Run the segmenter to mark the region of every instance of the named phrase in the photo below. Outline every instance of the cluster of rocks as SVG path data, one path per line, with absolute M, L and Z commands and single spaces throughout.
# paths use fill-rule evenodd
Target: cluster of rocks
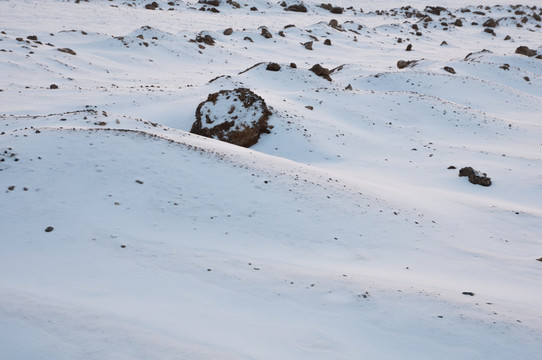
M 459 174 L 460 177 L 468 177 L 469 182 L 473 184 L 484 186 L 486 186 L 486 187 L 491 185 L 491 178 L 487 177 L 487 173 L 482 173 L 473 169 L 472 167 L 465 167 L 460 169 Z

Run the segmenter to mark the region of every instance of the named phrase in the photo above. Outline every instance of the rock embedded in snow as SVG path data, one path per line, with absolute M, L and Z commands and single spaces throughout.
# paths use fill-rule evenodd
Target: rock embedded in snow
M 280 71 L 281 67 L 279 64 L 275 63 L 270 63 L 266 66 L 266 70 L 271 71 Z
M 414 66 L 417 64 L 418 60 L 411 60 L 407 61 L 403 60 L 399 60 L 397 63 L 397 67 L 400 69 L 403 69 L 411 65 Z
M 324 67 L 319 64 L 315 64 L 310 70 L 311 71 L 318 76 L 322 77 L 329 81 L 332 81 L 331 77 L 328 75 L 330 75 L 330 71 L 329 69 Z
M 519 46 L 515 51 L 516 54 L 519 54 L 524 55 L 530 57 L 537 55 L 537 51 L 529 48 L 526 46 Z
M 284 10 L 288 11 L 297 12 L 302 12 L 306 13 L 307 11 L 307 7 L 302 4 L 293 4 L 295 5 L 291 5 L 285 8 Z
M 491 185 L 491 178 L 487 177 L 487 173 L 481 173 L 475 170 L 471 167 L 463 167 L 465 168 L 461 168 L 459 172 L 459 176 L 462 177 L 466 176 L 472 184 L 478 184 L 476 185 L 486 186 L 486 187 Z
M 257 143 L 262 133 L 269 133 L 268 119 L 271 114 L 264 100 L 259 96 L 247 88 L 239 88 L 232 90 L 224 90 L 208 95 L 207 100 L 199 104 L 196 111 L 196 120 L 193 125 L 190 132 L 199 135 L 216 139 L 233 144 L 245 147 L 249 147 Z

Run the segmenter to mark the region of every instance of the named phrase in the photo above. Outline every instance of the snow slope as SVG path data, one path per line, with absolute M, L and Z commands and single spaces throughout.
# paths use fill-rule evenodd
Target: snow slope
M 286 12 L 277 1 L 240 2 L 240 9 L 222 2 L 216 14 L 191 1 L 157 2 L 161 9 L 145 10 L 146 1 L 8 1 L 0 1 L 0 351 L 3 359 L 308 359 L 439 359 L 536 358 L 542 349 L 542 261 L 542 124 L 542 60 L 514 53 L 519 45 L 542 52 L 540 10 L 536 1 L 517 7 L 485 1 L 480 8 L 467 2 L 449 2 L 439 16 L 428 12 L 424 1 L 411 2 L 425 17 L 412 16 L 412 10 L 395 1 L 362 4 L 341 0 L 334 5 L 354 8 L 335 15 L 307 0 L 308 13 Z M 190 134 L 196 106 L 214 91 L 247 86 L 272 106 L 271 131 L 249 150 Z M 489 187 L 474 186 L 456 174 L 465 165 L 487 173 L 494 183 Z M 331 83 L 308 70 L 317 63 L 331 69 Z M 491 18 L 500 20 L 492 35 L 481 24 Z M 414 66 L 398 69 L 397 60 L 419 60 Z M 282 65 L 279 73 L 265 70 L 269 60 Z M 215 39 L 212 45 L 197 40 L 206 34 Z M 269 40 L 261 35 L 261 25 L 274 35 Z M 313 51 L 302 46 L 313 40 Z M 450 25 L 461 18 L 463 26 Z

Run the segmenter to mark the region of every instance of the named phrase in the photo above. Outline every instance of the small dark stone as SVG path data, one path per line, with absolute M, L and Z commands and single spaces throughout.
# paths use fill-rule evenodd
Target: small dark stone
M 296 67 L 298 66 L 294 63 L 290 63 L 290 67 L 294 69 L 298 68 Z
M 28 41 L 29 40 L 33 40 L 34 41 L 38 40 L 37 36 L 35 35 L 29 35 L 31 36 L 27 36 Z
M 535 260 L 542 262 L 542 257 Z
M 51 84 L 49 88 L 52 89 L 58 89 L 58 85 L 54 84 Z
M 318 76 L 322 77 L 329 81 L 332 81 L 331 77 L 329 76 L 330 74 L 330 70 L 324 67 L 323 67 L 319 64 L 315 64 L 310 70 Z
M 306 13 L 307 12 L 307 8 L 302 4 L 294 4 L 296 5 L 291 5 L 285 8 L 286 11 L 298 12 L 302 12 Z
M 50 226 L 48 226 L 45 230 L 45 232 L 52 232 L 54 229 L 54 227 Z
M 489 19 L 483 23 L 484 28 L 485 27 L 494 28 L 498 26 L 498 22 L 491 18 Z
M 458 19 L 456 19 L 454 23 L 453 22 L 454 26 L 458 27 L 462 27 L 463 25 L 462 20 Z
M 279 64 L 275 63 L 269 63 L 266 68 L 266 70 L 271 71 L 280 71 L 281 67 Z
M 447 66 L 446 67 L 445 65 L 444 70 L 452 74 L 456 74 L 456 72 L 454 68 Z
M 207 45 L 213 46 L 215 43 L 214 38 L 207 34 L 208 35 L 201 36 L 203 35 L 198 35 L 196 38 L 196 42 L 201 43 L 203 42 L 204 43 Z
M 524 80 L 528 82 L 530 81 L 530 78 L 528 76 L 524 76 Z
M 331 40 L 329 39 L 325 39 L 324 41 L 324 45 L 331 46 L 332 44 L 331 45 Z
M 126 248 L 126 245 L 122 245 L 119 247 L 123 248 Z
M 9 186 L 8 189 L 9 191 L 13 191 L 15 188 L 15 186 Z
M 232 28 L 228 28 L 224 30 L 223 34 L 227 36 L 231 35 L 233 33 L 233 29 Z
M 76 55 L 76 52 L 71 49 L 67 48 L 61 48 L 57 49 L 58 51 L 72 55 Z
M 271 33 L 266 29 L 268 28 L 263 27 L 261 30 L 261 34 L 264 38 L 269 39 L 273 37 Z
M 465 167 L 461 169 L 460 168 L 459 175 L 461 177 L 468 177 L 469 181 L 473 184 L 481 185 L 482 186 L 486 186 L 486 187 L 491 185 L 491 178 L 487 177 L 487 174 L 478 172 L 471 167 Z
M 496 36 L 496 34 L 492 28 L 485 28 L 484 31 L 485 32 L 490 34 L 494 36 Z
M 250 10 L 251 11 L 257 11 L 259 10 L 255 7 L 251 7 Z
M 405 50 L 407 51 L 411 51 L 412 49 L 412 44 L 408 44 Z
M 159 4 L 155 2 L 150 3 L 145 5 L 145 9 L 151 10 L 155 10 L 155 9 L 159 8 Z
M 473 296 L 476 295 L 472 292 L 462 292 L 463 295 Z
M 456 169 L 456 167 L 452 165 L 447 168 L 448 169 Z
M 139 184 L 143 184 L 143 181 L 139 180 L 135 180 L 135 182 Z
M 409 66 L 410 65 L 415 64 L 419 61 L 415 60 L 411 60 L 407 61 L 403 60 L 399 60 L 397 63 L 397 67 L 400 69 L 403 69 Z
M 445 41 L 441 41 L 443 42 L 439 45 L 442 46 L 446 46 L 449 44 Z
M 516 54 L 519 54 L 524 55 L 530 57 L 537 55 L 537 51 L 535 50 L 530 49 L 526 46 L 519 46 L 515 51 Z
M 302 45 L 308 50 L 313 50 L 312 45 L 313 45 L 313 41 L 308 41 L 310 42 L 302 43 Z

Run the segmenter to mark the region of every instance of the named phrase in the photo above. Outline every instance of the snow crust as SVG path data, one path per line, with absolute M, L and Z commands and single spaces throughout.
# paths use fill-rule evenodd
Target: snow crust
M 319 7 L 320 1 L 305 1 L 308 13 L 285 12 L 277 1 L 239 1 L 240 9 L 221 3 L 218 13 L 200 10 L 196 1 L 157 1 L 162 9 L 146 10 L 147 1 L 62 1 L 8 0 L 0 2 L 0 349 L 1 359 L 470 359 L 537 359 L 542 351 L 542 215 L 542 59 L 515 54 L 516 47 L 527 46 L 542 55 L 541 24 L 531 14 L 540 12 L 539 1 L 526 1 L 521 9 L 489 0 L 440 2 L 454 17 L 463 19 L 463 27 L 449 25 L 452 15 L 433 16 L 426 29 L 421 19 L 405 17 L 401 1 L 363 2 L 336 0 L 333 5 L 355 8 L 337 16 Z M 271 133 L 263 135 L 254 147 L 246 149 L 189 133 L 197 105 L 213 92 L 241 87 L 250 88 L 272 107 Z M 474 186 L 456 173 L 466 165 L 491 176 L 491 187 Z M 308 71 L 316 63 L 331 69 L 332 83 Z M 490 17 L 501 20 L 491 35 L 480 25 Z M 282 65 L 278 73 L 254 64 L 272 61 Z M 416 66 L 398 70 L 397 60 L 419 60 Z M 415 0 L 408 4 L 422 11 L 430 2 Z M 195 40 L 207 34 L 215 40 L 214 46 Z M 530 17 L 524 22 L 513 12 L 519 9 Z M 260 36 L 264 25 L 274 37 Z M 301 45 L 313 40 L 313 51 Z M 76 55 L 57 50 L 70 48 Z M 328 25 L 335 18 L 340 27 Z M 420 36 L 411 25 L 419 24 Z

